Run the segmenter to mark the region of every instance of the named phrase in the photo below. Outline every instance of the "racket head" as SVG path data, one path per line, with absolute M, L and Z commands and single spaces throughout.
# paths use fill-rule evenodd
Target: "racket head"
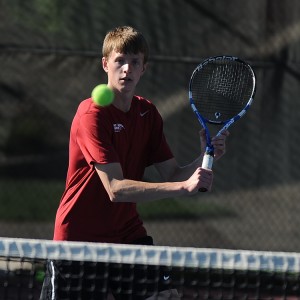
M 207 130 L 205 123 L 220 124 L 230 123 L 230 120 L 234 120 L 241 117 L 251 105 L 255 92 L 256 79 L 255 74 L 250 65 L 237 57 L 224 55 L 211 57 L 205 60 L 195 68 L 192 74 L 189 85 L 189 97 L 192 108 L 197 114 L 202 126 Z

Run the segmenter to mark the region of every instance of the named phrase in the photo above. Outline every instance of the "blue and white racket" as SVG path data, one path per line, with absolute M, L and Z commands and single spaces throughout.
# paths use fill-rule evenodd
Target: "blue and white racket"
M 254 97 L 256 80 L 254 72 L 249 64 L 236 57 L 230 56 L 215 56 L 207 59 L 197 66 L 192 74 L 189 85 L 189 98 L 191 107 L 205 131 L 207 145 L 202 164 L 202 168 L 212 169 L 214 153 L 214 149 L 211 143 L 211 136 L 208 128 L 208 124 L 221 125 L 222 127 L 216 135 L 220 135 L 225 130 L 244 115 L 251 105 Z

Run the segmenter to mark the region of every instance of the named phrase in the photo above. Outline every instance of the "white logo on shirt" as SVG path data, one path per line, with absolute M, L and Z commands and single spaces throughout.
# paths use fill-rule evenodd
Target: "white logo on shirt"
M 114 124 L 113 123 L 114 131 L 115 132 L 119 132 L 123 129 L 125 129 L 125 128 L 122 124 L 118 123 Z

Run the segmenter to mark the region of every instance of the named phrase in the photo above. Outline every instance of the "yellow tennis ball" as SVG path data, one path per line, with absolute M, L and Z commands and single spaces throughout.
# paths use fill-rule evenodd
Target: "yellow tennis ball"
M 111 89 L 105 84 L 99 84 L 101 85 L 97 85 L 93 90 L 91 95 L 93 101 L 96 105 L 104 107 L 109 105 L 113 102 L 114 96 L 112 89 Z

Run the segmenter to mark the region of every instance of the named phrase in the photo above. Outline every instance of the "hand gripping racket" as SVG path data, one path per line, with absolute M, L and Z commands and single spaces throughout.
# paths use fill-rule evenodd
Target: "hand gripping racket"
M 237 57 L 229 56 L 215 56 L 207 59 L 197 66 L 192 74 L 189 85 L 189 98 L 191 107 L 196 115 L 198 120 L 205 131 L 206 137 L 206 148 L 202 163 L 202 167 L 208 169 L 212 169 L 214 153 L 214 149 L 211 143 L 211 137 L 207 124 L 221 125 L 222 127 L 215 136 L 219 136 L 225 130 L 244 115 L 252 103 L 255 91 L 255 75 L 250 65 Z M 204 188 L 199 190 L 206 191 Z

